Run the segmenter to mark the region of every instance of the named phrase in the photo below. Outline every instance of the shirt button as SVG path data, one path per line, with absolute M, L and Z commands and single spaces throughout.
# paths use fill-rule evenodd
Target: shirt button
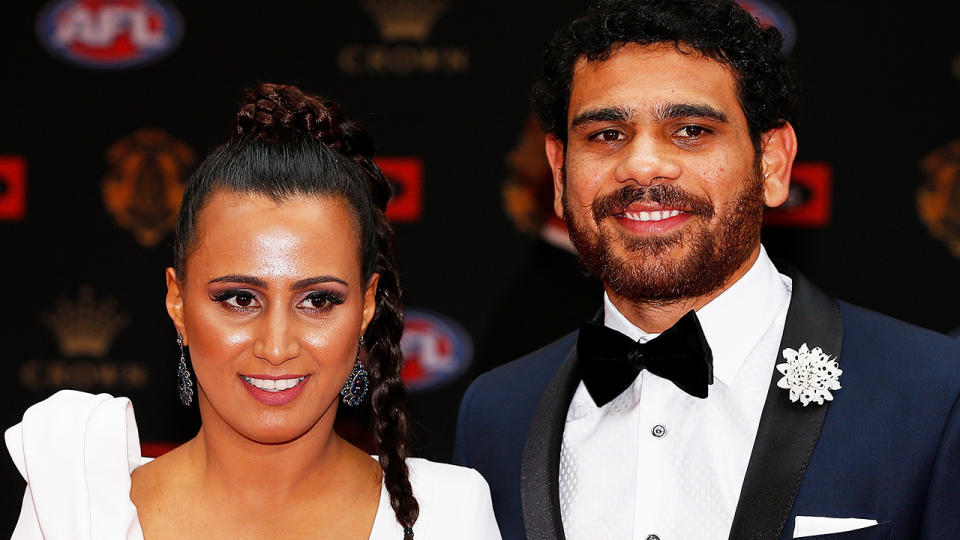
M 647 536 L 646 540 L 660 540 L 659 536 L 654 534 L 651 534 Z
M 651 432 L 654 437 L 661 438 L 666 434 L 666 430 L 665 426 L 658 424 L 652 428 Z M 647 540 L 652 540 L 649 536 Z M 654 537 L 656 535 L 650 535 Z

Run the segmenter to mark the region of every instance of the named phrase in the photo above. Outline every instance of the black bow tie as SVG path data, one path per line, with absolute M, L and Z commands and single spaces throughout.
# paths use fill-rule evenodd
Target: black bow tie
M 578 360 L 583 381 L 588 391 L 598 407 L 614 399 L 630 386 L 643 369 L 672 382 L 678 387 L 694 397 L 707 398 L 709 385 L 713 383 L 712 353 L 694 311 L 690 311 L 673 326 L 646 343 L 637 343 L 622 333 L 595 322 L 587 322 L 582 325 L 578 338 L 577 346 Z

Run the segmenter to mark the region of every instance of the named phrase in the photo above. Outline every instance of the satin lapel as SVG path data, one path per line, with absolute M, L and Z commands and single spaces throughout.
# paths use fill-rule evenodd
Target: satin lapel
M 559 504 L 559 467 L 562 437 L 569 405 L 581 379 L 577 362 L 576 346 L 574 346 L 546 387 L 537 409 L 525 442 L 521 474 L 521 498 L 527 540 L 565 540 Z
M 775 385 L 782 375 L 774 368 L 751 457 L 748 466 L 729 538 L 738 540 L 747 539 L 774 539 L 779 536 L 793 503 L 818 438 L 830 402 L 825 402 L 823 406 L 812 404 L 806 407 L 790 402 L 787 391 Z M 798 349 L 804 342 L 811 348 L 818 346 L 841 363 L 842 327 L 841 315 L 836 300 L 819 290 L 794 269 L 789 267 L 782 270 L 792 277 L 792 295 L 776 363 L 783 363 L 779 353 L 785 348 Z

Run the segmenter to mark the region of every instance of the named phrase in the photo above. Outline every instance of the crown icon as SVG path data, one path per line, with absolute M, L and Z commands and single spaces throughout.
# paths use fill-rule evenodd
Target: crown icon
M 449 0 L 363 0 L 361 3 L 374 19 L 379 29 L 383 41 L 396 41 L 407 40 L 421 42 L 428 37 L 437 19 L 448 7 Z
M 44 315 L 44 321 L 54 334 L 62 354 L 67 357 L 85 356 L 99 358 L 105 358 L 116 336 L 129 322 L 128 316 L 118 311 L 116 300 L 111 298 L 96 300 L 92 287 L 84 286 L 79 289 L 77 299 L 57 298 L 55 310 Z

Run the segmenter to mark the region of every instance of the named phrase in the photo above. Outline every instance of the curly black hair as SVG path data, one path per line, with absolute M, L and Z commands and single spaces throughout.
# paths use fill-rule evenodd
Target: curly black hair
M 580 57 L 592 62 L 607 60 L 621 45 L 632 43 L 643 45 L 672 42 L 680 53 L 698 53 L 730 67 L 735 74 L 740 104 L 746 117 L 750 136 L 755 147 L 759 149 L 761 135 L 771 129 L 795 122 L 799 91 L 793 74 L 788 68 L 781 50 L 783 39 L 777 28 L 761 28 L 757 20 L 732 0 L 599 0 L 583 15 L 558 30 L 548 44 L 544 55 L 543 70 L 532 91 L 532 104 L 546 132 L 567 142 L 567 118 L 574 66 Z

